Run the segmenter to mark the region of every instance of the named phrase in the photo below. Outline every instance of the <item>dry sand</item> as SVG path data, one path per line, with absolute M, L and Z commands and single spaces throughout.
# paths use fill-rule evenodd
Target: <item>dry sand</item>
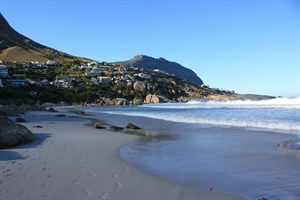
M 168 199 L 172 200 L 179 199 L 201 199 L 205 200 L 222 199 L 234 200 L 241 198 L 234 196 L 212 191 L 190 188 L 186 186 L 175 183 L 147 174 L 128 164 L 118 156 L 118 151 L 121 146 L 137 139 L 137 136 L 96 129 L 83 124 L 89 123 L 88 119 L 64 117 L 58 117 L 52 116 L 59 113 L 35 112 L 22 116 L 30 122 L 23 124 L 38 136 L 36 141 L 30 144 L 17 147 L 12 149 L 0 150 L 0 200 L 35 200 L 48 199 L 59 200 L 112 199 L 149 200 Z M 43 128 L 35 128 L 36 125 L 41 125 Z

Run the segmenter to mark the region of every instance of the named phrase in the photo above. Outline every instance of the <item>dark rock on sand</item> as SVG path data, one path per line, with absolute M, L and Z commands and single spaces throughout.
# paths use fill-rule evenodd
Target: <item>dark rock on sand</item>
M 35 137 L 33 133 L 25 127 L 21 125 L 15 123 L 9 119 L 8 118 L 4 113 L 0 113 L 0 149 L 9 148 L 19 145 L 34 141 Z
M 63 114 L 58 114 L 54 116 L 58 117 L 65 117 L 67 115 Z
M 44 127 L 40 125 L 36 125 L 36 126 L 33 127 L 35 128 L 42 128 Z
M 268 200 L 268 199 L 264 197 L 261 197 L 257 200 Z
M 133 129 L 138 130 L 136 129 L 141 129 L 141 128 L 131 123 L 128 123 L 126 127 L 128 129 Z
M 93 127 L 96 129 L 104 129 L 106 128 L 102 126 L 98 123 L 94 123 Z
M 112 125 L 111 128 L 112 130 L 117 131 L 123 130 L 124 128 Z
M 21 123 L 28 122 L 24 119 L 19 117 L 18 118 L 17 117 L 15 121 Z
M 47 110 L 50 112 L 58 112 L 52 107 Z

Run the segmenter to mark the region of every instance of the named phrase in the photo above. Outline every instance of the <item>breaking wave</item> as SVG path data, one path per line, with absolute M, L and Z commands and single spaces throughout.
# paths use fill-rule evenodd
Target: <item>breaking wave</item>
M 92 109 L 94 112 L 98 112 L 110 114 L 144 117 L 158 119 L 175 122 L 198 124 L 203 124 L 225 126 L 243 127 L 265 129 L 289 131 L 300 135 L 300 97 L 290 99 L 286 98 L 281 98 L 259 101 L 250 101 L 246 100 L 242 101 L 230 101 L 226 102 L 218 101 L 193 101 L 186 103 L 158 104 L 152 104 L 135 107 L 124 107 L 112 108 Z

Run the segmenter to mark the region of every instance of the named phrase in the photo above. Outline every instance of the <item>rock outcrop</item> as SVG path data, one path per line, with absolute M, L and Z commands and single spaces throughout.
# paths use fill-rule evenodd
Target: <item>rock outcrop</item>
M 145 99 L 144 103 L 150 104 L 151 103 L 157 104 L 158 103 L 164 103 L 169 101 L 169 99 L 167 99 L 167 98 L 163 96 L 157 95 L 148 94 Z
M 131 123 L 128 123 L 126 127 L 127 129 L 131 129 L 136 130 L 141 129 L 141 128 Z
M 8 118 L 5 113 L 0 113 L 0 149 L 9 148 L 19 145 L 24 144 L 31 142 L 35 140 L 35 137 L 33 133 L 25 127 L 21 125 L 15 123 L 9 119 Z
M 167 60 L 163 58 L 157 58 L 159 59 L 154 58 L 144 55 L 138 55 L 133 58 L 127 61 L 119 62 L 114 62 L 114 64 L 128 66 L 140 68 L 142 68 L 145 70 L 153 70 L 157 69 L 161 71 L 166 73 L 173 74 L 177 77 L 186 80 L 191 83 L 198 85 L 202 85 L 203 81 L 199 78 L 195 72 L 175 62 L 172 62 Z
M 133 86 L 134 90 L 143 91 L 145 90 L 146 86 L 142 81 L 139 81 L 135 82 Z

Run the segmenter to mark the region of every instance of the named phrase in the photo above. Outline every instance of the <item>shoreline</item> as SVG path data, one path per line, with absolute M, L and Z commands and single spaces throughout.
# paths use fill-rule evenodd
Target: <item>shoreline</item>
M 22 116 L 29 122 L 23 124 L 38 136 L 35 142 L 9 149 L 0 150 L 0 169 L 3 175 L 0 179 L 0 189 L 1 199 L 5 200 L 12 199 L 154 199 L 226 199 L 230 200 L 243 198 L 237 196 L 203 189 L 194 188 L 163 179 L 159 177 L 146 173 L 122 160 L 119 156 L 119 148 L 124 145 L 135 141 L 139 138 L 133 135 L 118 133 L 105 129 L 98 130 L 83 124 L 89 123 L 92 116 L 85 117 L 61 110 L 55 113 L 43 112 L 31 112 Z M 65 117 L 54 117 L 58 114 L 65 114 Z M 43 126 L 41 128 L 33 128 L 37 125 Z
M 163 138 L 157 137 L 153 140 L 146 140 L 138 142 L 134 144 L 129 144 L 121 148 L 121 155 L 126 161 L 151 174 L 183 184 L 198 188 L 212 188 L 213 190 L 225 192 L 242 196 L 247 199 L 258 199 L 263 196 L 268 199 L 289 198 L 291 199 L 298 198 L 300 194 L 296 189 L 300 186 L 297 181 L 300 176 L 298 169 L 299 164 L 299 152 L 290 151 L 288 146 L 283 149 L 278 149 L 278 144 L 292 144 L 299 139 L 297 134 L 288 134 L 285 132 L 247 128 L 243 128 L 216 126 L 204 126 L 181 123 L 143 117 L 125 116 L 101 113 L 96 113 L 97 118 L 102 119 L 111 124 L 123 125 L 129 121 L 140 126 L 145 130 L 150 132 L 154 132 L 165 137 Z M 191 164 L 182 166 L 182 159 Z M 288 184 L 290 188 L 282 189 L 287 186 Z M 154 163 L 160 163 L 159 167 Z M 187 172 L 181 170 L 181 168 L 187 170 Z M 193 160 L 198 160 L 196 164 Z M 169 170 L 169 166 L 173 169 Z

